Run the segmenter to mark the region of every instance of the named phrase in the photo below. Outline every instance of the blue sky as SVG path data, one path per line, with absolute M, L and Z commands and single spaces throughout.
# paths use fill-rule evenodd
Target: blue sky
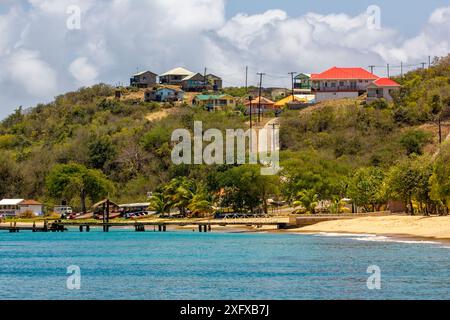
M 428 55 L 437 56 L 447 55 L 450 51 L 450 2 L 441 0 L 414 1 L 322 0 L 306 1 L 292 0 L 75 0 L 0 0 L 0 120 L 19 106 L 28 107 L 52 101 L 56 95 L 101 82 L 113 85 L 126 84 L 136 68 L 161 73 L 179 65 L 195 72 L 202 72 L 204 68 L 222 77 L 227 86 L 243 86 L 245 65 L 249 67 L 249 84 L 256 85 L 258 72 L 267 72 L 264 86 L 289 86 L 288 71 L 319 72 L 333 66 L 359 66 L 397 64 L 401 61 L 413 64 L 427 60 Z M 367 7 L 377 4 L 381 11 L 381 28 L 372 31 L 368 25 Z M 68 8 L 73 5 L 79 6 L 81 12 L 80 29 L 72 30 L 67 27 Z M 385 68 L 378 68 L 375 72 L 384 77 Z
M 286 11 L 289 16 L 299 16 L 308 12 L 315 12 L 324 14 L 339 13 L 345 13 L 351 15 L 355 15 L 365 10 L 369 5 L 378 5 L 381 9 L 383 23 L 399 30 L 406 36 L 416 34 L 425 23 L 430 15 L 437 7 L 448 6 L 449 0 L 425 0 L 427 1 L 396 0 L 312 0 L 228 0 L 226 11 L 227 16 L 231 17 L 238 13 L 242 12 L 252 14 L 263 12 L 269 9 L 281 9 Z

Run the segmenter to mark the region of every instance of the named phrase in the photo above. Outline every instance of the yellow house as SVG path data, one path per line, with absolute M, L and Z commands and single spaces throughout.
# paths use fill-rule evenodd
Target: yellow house
M 276 102 L 274 105 L 275 108 L 283 108 L 286 104 L 290 102 L 294 102 L 307 103 L 308 101 L 306 98 L 295 95 L 294 96 L 290 95 L 290 96 L 284 98 Z
M 202 106 L 209 110 L 213 110 L 217 108 L 230 107 L 235 107 L 236 105 L 236 100 L 233 96 L 225 94 L 219 95 L 205 95 L 201 94 L 196 96 L 193 100 L 193 104 Z

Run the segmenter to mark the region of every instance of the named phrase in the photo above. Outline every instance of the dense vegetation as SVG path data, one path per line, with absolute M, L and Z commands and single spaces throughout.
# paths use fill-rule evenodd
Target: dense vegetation
M 20 108 L 0 123 L 0 198 L 10 197 L 37 198 L 50 206 L 65 200 L 80 211 L 107 195 L 118 202 L 146 201 L 148 192 L 152 192 L 152 207 L 163 214 L 176 208 L 181 214 L 198 215 L 214 212 L 216 206 L 242 211 L 268 211 L 268 198 L 285 200 L 294 205 L 301 205 L 304 211 L 314 212 L 320 200 L 329 200 L 331 212 L 342 212 L 341 198 L 351 198 L 356 206 L 368 211 L 382 209 L 389 199 L 402 200 L 410 210 L 426 214 L 448 212 L 450 197 L 450 141 L 439 146 L 437 125 L 450 119 L 450 56 L 435 61 L 432 68 L 411 72 L 396 80 L 404 86 L 396 95 L 393 103 L 380 101 L 367 105 L 361 100 L 351 99 L 321 104 L 301 111 L 284 111 L 281 121 L 281 158 L 283 170 L 276 176 L 260 176 L 258 165 L 174 165 L 171 161 L 171 134 L 174 129 L 186 128 L 192 131 L 195 120 L 202 121 L 204 130 L 211 128 L 221 129 L 247 128 L 246 117 L 232 110 L 211 113 L 190 106 L 172 107 L 169 116 L 155 121 L 146 120 L 147 115 L 171 106 L 128 100 L 117 101 L 113 98 L 114 88 L 101 84 L 59 96 L 50 104 L 37 106 L 26 112 Z M 245 96 L 245 89 L 231 88 L 224 91 L 237 96 Z

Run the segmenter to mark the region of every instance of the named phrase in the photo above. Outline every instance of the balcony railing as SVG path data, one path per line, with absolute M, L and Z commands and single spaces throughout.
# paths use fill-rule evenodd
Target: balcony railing
M 358 87 L 342 86 L 338 86 L 334 87 L 322 87 L 318 88 L 314 87 L 312 89 L 313 91 L 322 92 L 357 92 L 361 89 L 356 88 Z

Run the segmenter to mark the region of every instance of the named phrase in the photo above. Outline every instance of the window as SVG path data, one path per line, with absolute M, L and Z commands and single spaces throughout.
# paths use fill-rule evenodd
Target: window
M 331 85 L 332 88 L 335 88 L 336 87 L 336 83 L 334 82 L 332 82 Z
M 340 81 L 339 84 L 339 86 L 344 86 L 345 82 L 344 81 Z

